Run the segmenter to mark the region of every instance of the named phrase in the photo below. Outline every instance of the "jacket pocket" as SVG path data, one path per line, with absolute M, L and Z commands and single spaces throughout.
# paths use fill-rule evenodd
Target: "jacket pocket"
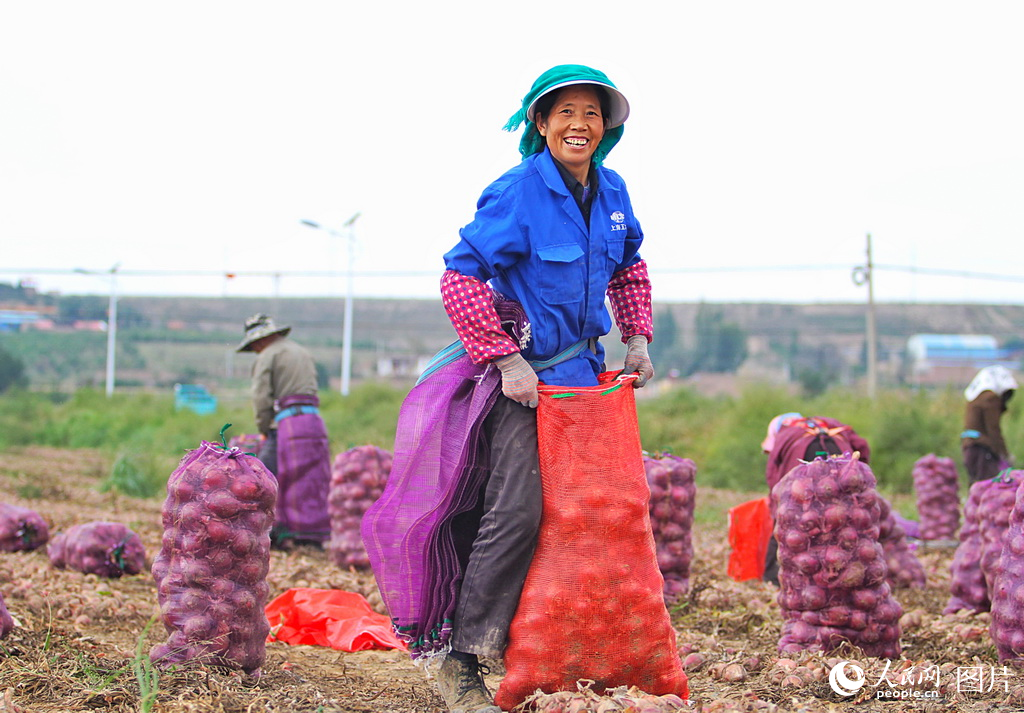
M 580 301 L 585 293 L 585 269 L 583 249 L 577 243 L 567 243 L 537 247 L 537 254 L 541 262 L 540 277 L 540 291 L 545 300 L 553 304 L 565 304 Z

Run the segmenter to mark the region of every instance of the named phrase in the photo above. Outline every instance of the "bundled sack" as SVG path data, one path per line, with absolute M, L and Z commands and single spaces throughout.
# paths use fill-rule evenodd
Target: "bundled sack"
M 576 690 L 578 680 L 591 680 L 597 693 L 619 686 L 635 686 L 648 694 L 688 696 L 688 687 L 676 646 L 676 637 L 665 602 L 648 507 L 649 496 L 637 424 L 631 376 L 617 378 L 605 372 L 597 386 L 576 388 L 539 386 L 538 439 L 544 509 L 536 548 L 510 631 L 504 661 L 507 672 L 494 698 L 497 705 L 508 711 L 539 689 L 545 693 Z
M 10 632 L 14 628 L 15 624 L 12 616 L 8 610 L 2 594 L 0 594 L 0 639 L 6 637 Z
M 330 557 L 339 567 L 365 569 L 370 567 L 369 557 L 363 544 L 360 530 L 363 517 L 372 504 L 378 500 L 384 491 L 391 468 L 393 457 L 390 452 L 372 445 L 365 445 L 350 449 L 336 456 L 332 470 L 328 500 L 328 512 L 331 534 L 327 549 Z
M 1007 529 L 1004 534 L 1002 550 L 994 572 L 994 581 L 991 590 L 991 609 L 990 634 L 995 645 L 1000 663 L 1011 661 L 1024 664 L 1024 489 L 1017 487 Z
M 241 434 L 231 437 L 227 444 L 229 448 L 236 448 L 248 454 L 258 456 L 262 445 L 262 436 L 258 433 Z
M 664 595 L 667 601 L 672 601 L 688 591 L 691 565 L 693 555 L 692 532 L 696 494 L 695 476 L 697 467 L 692 460 L 666 453 L 659 456 L 644 456 L 643 460 L 650 492 L 649 514 L 656 547 L 657 561 L 664 580 Z
M 887 564 L 879 538 L 881 507 L 873 471 L 854 454 L 815 460 L 798 466 L 782 478 L 772 491 L 780 568 L 778 601 L 784 622 L 779 645 L 779 652 L 832 651 L 846 641 L 862 648 L 867 656 L 900 658 L 900 618 L 903 613 L 886 580 Z
M 52 565 L 58 568 L 65 568 L 109 578 L 116 578 L 126 574 L 131 575 L 143 572 L 146 562 L 146 553 L 141 539 L 137 534 L 121 523 L 101 521 L 95 521 L 74 526 L 65 531 L 57 534 L 48 545 L 48 555 Z
M 940 457 L 930 453 L 917 460 L 912 468 L 912 476 L 916 495 L 918 516 L 920 521 L 921 538 L 927 540 L 954 539 L 960 526 L 959 475 L 953 459 L 946 457 Z
M 985 490 L 979 503 L 978 515 L 980 523 L 981 544 L 979 565 L 984 578 L 989 601 L 992 599 L 999 560 L 1003 550 L 1004 536 L 1009 527 L 1010 518 L 1019 486 L 1024 480 L 1024 470 L 1006 470 L 991 480 L 991 486 Z
M 964 522 L 959 534 L 959 544 L 955 550 L 951 566 L 950 597 L 943 611 L 944 615 L 964 610 L 975 612 L 990 611 L 990 602 L 986 582 L 981 567 L 982 539 L 981 530 L 981 522 L 979 510 L 982 497 L 992 484 L 992 480 L 985 480 L 972 483 L 964 509 Z
M 30 509 L 4 503 L 0 503 L 0 551 L 6 552 L 25 551 L 33 550 L 47 543 L 49 538 L 49 528 L 44 519 L 36 512 Z
M 157 584 L 161 619 L 169 635 L 167 642 L 152 647 L 150 658 L 158 667 L 196 662 L 255 674 L 265 660 L 265 642 L 270 629 L 264 610 L 269 590 L 266 580 L 270 558 L 270 533 L 277 496 L 277 481 L 257 458 L 204 441 L 199 448 L 187 454 L 169 479 L 162 514 L 164 529 L 162 548 L 151 569 Z
M 904 528 L 891 505 L 885 498 L 879 495 L 880 515 L 880 531 L 879 538 L 887 563 L 887 579 L 892 589 L 913 588 L 925 588 L 927 584 L 925 569 L 907 542 Z

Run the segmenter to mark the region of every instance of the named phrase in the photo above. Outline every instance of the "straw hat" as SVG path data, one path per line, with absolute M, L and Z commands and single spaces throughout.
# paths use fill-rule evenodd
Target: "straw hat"
M 237 348 L 237 352 L 251 351 L 252 344 L 262 338 L 276 334 L 286 336 L 291 330 L 291 326 L 278 327 L 268 315 L 264 314 L 256 314 L 245 321 L 245 336 Z

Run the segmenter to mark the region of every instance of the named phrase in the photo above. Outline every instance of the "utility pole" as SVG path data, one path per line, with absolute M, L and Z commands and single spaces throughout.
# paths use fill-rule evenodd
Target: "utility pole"
M 856 285 L 866 284 L 868 289 L 868 297 L 866 319 L 867 365 L 867 392 L 870 399 L 875 399 L 877 391 L 877 336 L 873 290 L 873 263 L 871 237 L 869 232 L 866 242 L 866 265 L 854 267 L 852 279 Z

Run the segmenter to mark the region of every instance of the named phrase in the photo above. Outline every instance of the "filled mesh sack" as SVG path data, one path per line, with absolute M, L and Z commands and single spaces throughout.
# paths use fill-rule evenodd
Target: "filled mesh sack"
M 146 567 L 146 554 L 140 536 L 121 523 L 101 521 L 95 521 L 76 525 L 55 535 L 48 545 L 47 552 L 52 565 L 58 568 L 68 569 L 109 578 L 114 578 L 141 573 Z
M 508 711 L 536 692 L 575 691 L 580 680 L 590 680 L 598 693 L 617 686 L 635 686 L 647 694 L 688 696 L 687 680 L 676 647 L 676 637 L 663 596 L 663 579 L 659 570 L 648 507 L 649 495 L 637 426 L 632 378 L 604 373 L 598 386 L 574 388 L 541 385 L 538 412 L 538 439 L 544 508 L 537 545 L 510 630 L 504 661 L 507 672 L 494 698 L 497 705 Z
M 262 436 L 258 433 L 250 433 L 246 434 L 241 434 L 233 436 L 229 439 L 227 444 L 229 448 L 236 448 L 250 455 L 258 456 L 262 445 Z
M 985 490 L 979 503 L 978 515 L 980 523 L 981 544 L 979 565 L 983 576 L 989 601 L 992 599 L 998 564 L 1003 550 L 1004 537 L 1009 527 L 1010 516 L 1014 506 L 1017 488 L 1024 479 L 1024 470 L 1007 470 L 992 479 L 990 487 Z
M 204 441 L 199 448 L 187 454 L 169 479 L 162 514 L 164 530 L 161 549 L 153 564 L 161 619 L 168 634 L 168 640 L 151 648 L 150 659 L 162 669 L 175 664 L 199 663 L 257 674 L 266 657 L 265 644 L 270 628 L 264 611 L 270 591 L 266 581 L 270 558 L 270 534 L 277 494 L 277 481 L 257 458 Z
M 922 539 L 929 540 L 942 540 L 955 538 L 960 524 L 959 475 L 954 461 L 950 458 L 927 454 L 915 462 L 912 472 Z
M 1000 663 L 1010 661 L 1024 665 L 1024 489 L 1017 486 L 1007 528 L 1004 534 L 1001 552 L 993 572 L 993 585 L 991 589 L 991 608 L 990 635 L 995 645 Z
M 659 456 L 644 456 L 643 460 L 650 493 L 649 513 L 656 546 L 657 561 L 664 580 L 664 594 L 667 601 L 674 601 L 689 590 L 690 569 L 693 556 L 692 532 L 696 493 L 695 477 L 696 465 L 692 460 L 666 453 Z
M 47 543 L 49 538 L 49 529 L 47 524 L 40 514 L 30 509 L 0 502 L 0 551 L 6 552 L 25 551 L 33 550 Z
M 367 511 L 382 495 L 390 473 L 393 458 L 390 452 L 372 445 L 365 445 L 350 449 L 337 455 L 333 464 L 328 499 L 328 510 L 331 532 L 327 550 L 331 559 L 342 568 L 368 569 L 370 562 L 360 531 L 362 520 Z
M 925 588 L 927 584 L 925 569 L 908 543 L 904 528 L 900 523 L 889 502 L 883 497 L 879 495 L 880 515 L 880 531 L 879 538 L 887 562 L 887 579 L 892 589 L 913 588 Z
M 950 597 L 943 611 L 944 615 L 964 610 L 975 612 L 989 611 L 990 605 L 987 585 L 981 567 L 982 539 L 981 530 L 980 505 L 983 494 L 993 485 L 991 479 L 972 483 L 964 508 L 964 521 L 959 533 L 959 543 L 955 551 L 951 565 Z
M 6 603 L 1 593 L 0 595 L 0 639 L 6 637 L 15 626 L 13 618 L 6 606 Z
M 778 651 L 789 654 L 805 651 L 832 651 L 847 642 L 861 648 L 867 656 L 899 658 L 902 608 L 892 595 L 887 577 L 887 564 L 879 538 L 881 507 L 873 472 L 856 454 L 817 459 L 797 466 L 781 479 L 771 493 L 775 514 L 775 536 L 778 542 L 779 578 L 780 590 L 777 598 L 784 623 Z

